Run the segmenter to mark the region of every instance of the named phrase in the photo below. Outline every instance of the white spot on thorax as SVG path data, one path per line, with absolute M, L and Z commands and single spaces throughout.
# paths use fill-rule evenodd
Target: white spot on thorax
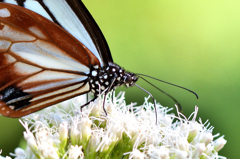
M 104 79 L 107 79 L 108 75 L 104 75 Z
M 10 17 L 11 15 L 11 14 L 7 8 L 2 8 L 4 9 L 0 9 L 0 17 Z
M 92 76 L 97 76 L 97 71 L 92 71 Z
M 115 72 L 117 70 L 114 68 L 112 68 L 112 71 Z
M 102 88 L 100 89 L 105 90 L 105 87 L 103 86 L 100 87 Z
M 100 66 L 97 65 L 93 66 L 95 69 L 98 69 L 99 67 Z

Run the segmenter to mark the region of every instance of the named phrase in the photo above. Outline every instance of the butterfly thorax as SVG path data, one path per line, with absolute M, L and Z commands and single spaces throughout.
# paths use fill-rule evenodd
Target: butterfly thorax
M 89 75 L 89 79 L 90 91 L 96 95 L 98 95 L 104 92 L 106 93 L 120 86 L 124 85 L 127 87 L 133 86 L 134 84 L 138 79 L 138 78 L 134 73 L 128 72 L 127 72 L 122 68 L 116 64 L 108 62 L 108 66 L 100 68 L 98 65 L 92 67 Z

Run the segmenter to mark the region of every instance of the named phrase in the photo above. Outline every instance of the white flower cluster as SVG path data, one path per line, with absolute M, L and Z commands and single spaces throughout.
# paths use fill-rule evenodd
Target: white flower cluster
M 124 98 L 124 93 L 120 93 L 118 96 L 113 98 L 109 95 L 105 102 L 105 108 L 107 112 L 107 117 L 103 110 L 103 100 L 99 98 L 86 107 L 85 107 L 81 113 L 80 108 L 82 99 L 76 98 L 62 104 L 62 107 L 56 106 L 50 107 L 39 112 L 35 113 L 23 118 L 22 124 L 25 128 L 24 137 L 27 142 L 27 147 L 23 149 L 18 147 L 12 155 L 17 159 L 57 159 L 61 158 L 72 159 L 87 159 L 106 158 L 123 159 L 127 158 L 134 159 L 142 159 L 146 158 L 153 159 L 210 159 L 225 158 L 218 155 L 218 151 L 221 150 L 227 141 L 222 137 L 212 140 L 219 135 L 212 136 L 212 128 L 207 123 L 203 124 L 200 120 L 196 122 L 197 106 L 194 113 L 188 119 L 180 113 L 176 116 L 167 113 L 172 110 L 157 104 L 157 114 L 158 120 L 156 126 L 156 121 L 155 114 L 152 103 L 149 103 L 147 97 L 143 106 L 126 105 Z

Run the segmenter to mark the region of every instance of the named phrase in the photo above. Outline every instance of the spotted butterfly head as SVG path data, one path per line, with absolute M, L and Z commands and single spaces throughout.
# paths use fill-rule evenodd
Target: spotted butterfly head
M 126 72 L 125 75 L 124 83 L 126 87 L 130 87 L 134 85 L 134 84 L 138 79 L 138 78 L 135 74 L 130 72 Z

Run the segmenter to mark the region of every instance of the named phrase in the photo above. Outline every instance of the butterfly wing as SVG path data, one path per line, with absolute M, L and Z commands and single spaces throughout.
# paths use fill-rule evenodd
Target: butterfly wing
M 112 56 L 106 40 L 99 27 L 89 12 L 86 8 L 82 1 L 74 0 L 67 0 L 67 4 L 68 2 L 69 6 L 72 6 L 72 10 L 74 11 L 78 18 L 79 20 L 80 18 L 83 25 L 84 23 L 84 26 L 89 34 L 93 42 L 97 49 L 98 53 L 105 65 L 108 65 L 109 62 L 113 62 Z
M 38 13 L 47 18 L 51 20 L 65 29 L 82 43 L 99 59 L 102 66 L 108 65 L 108 62 L 113 62 L 113 60 L 107 43 L 102 33 L 97 24 L 89 12 L 84 5 L 81 0 L 0 0 L 1 1 L 16 4 L 31 10 Z
M 87 48 L 75 38 L 62 28 L 38 14 L 24 8 L 14 5 L 4 3 L 0 3 L 0 88 L 0 114 L 11 117 L 20 117 L 36 111 L 51 105 L 73 97 L 84 93 L 89 92 L 88 77 L 91 65 L 100 65 L 100 62 L 96 56 Z

